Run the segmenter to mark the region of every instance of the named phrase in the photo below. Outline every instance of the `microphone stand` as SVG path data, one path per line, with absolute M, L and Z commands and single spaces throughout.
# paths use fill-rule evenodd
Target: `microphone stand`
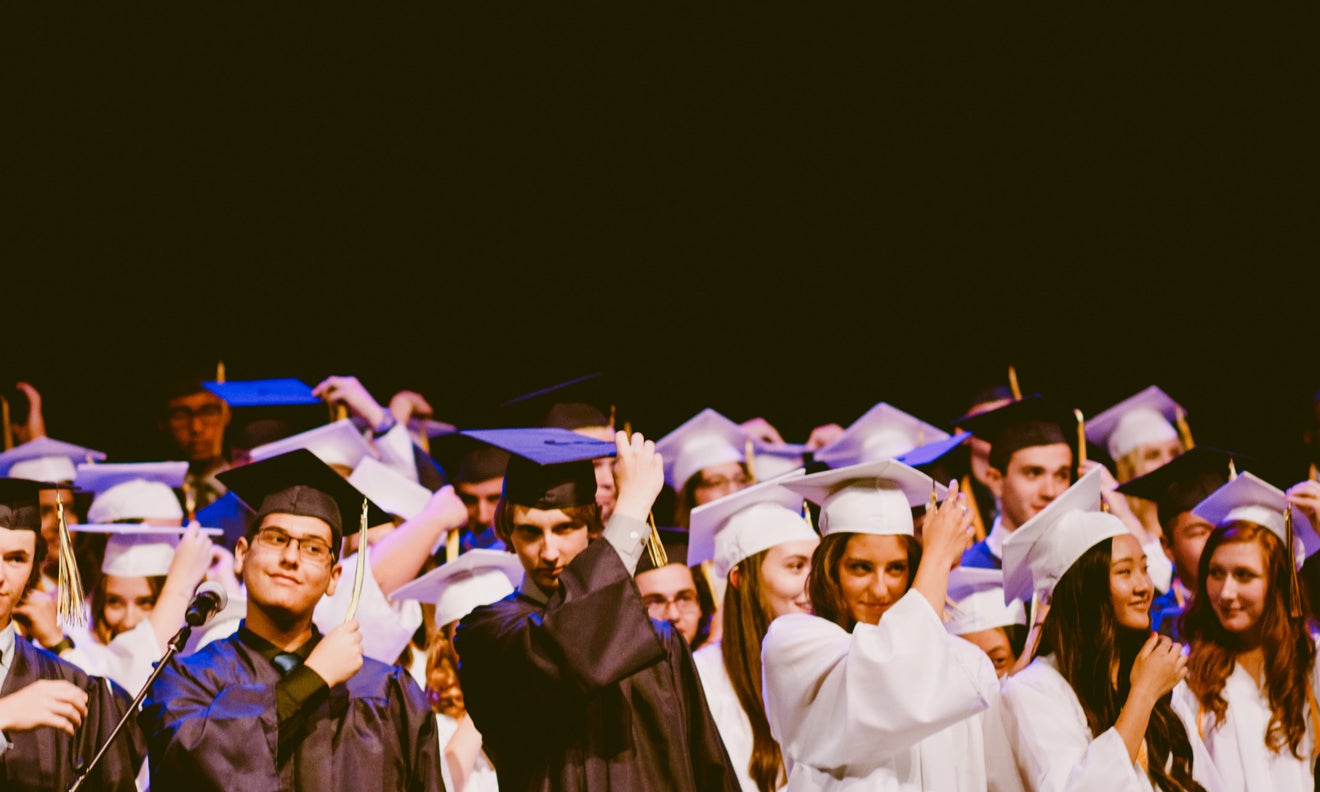
M 132 703 L 90 763 L 79 769 L 68 788 L 68 792 L 78 790 L 91 772 L 98 764 L 116 737 L 121 731 L 129 719 L 135 715 L 152 684 L 170 661 L 187 644 L 193 628 L 192 624 L 185 624 L 168 643 L 166 652 L 156 664 L 148 679 L 136 696 Z

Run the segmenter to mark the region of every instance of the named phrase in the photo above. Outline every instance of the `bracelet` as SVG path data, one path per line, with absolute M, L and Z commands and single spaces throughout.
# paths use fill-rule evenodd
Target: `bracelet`
M 384 420 L 379 426 L 373 427 L 372 432 L 373 439 L 379 439 L 397 426 L 397 420 L 392 413 L 386 411 L 386 416 Z
M 65 634 L 61 641 L 54 645 L 46 648 L 49 651 L 58 656 L 64 651 L 75 648 L 75 645 L 71 637 Z

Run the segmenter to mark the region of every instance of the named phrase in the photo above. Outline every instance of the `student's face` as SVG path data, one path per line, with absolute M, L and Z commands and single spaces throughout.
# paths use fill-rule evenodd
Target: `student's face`
M 877 625 L 884 613 L 903 596 L 909 585 L 909 560 L 906 546 L 901 537 L 855 534 L 849 538 L 839 562 L 838 571 L 842 594 L 853 619 L 858 622 Z
M 514 505 L 512 515 L 511 544 L 529 578 L 547 594 L 558 589 L 560 575 L 568 564 L 588 546 L 589 536 L 586 524 L 572 519 L 562 510 L 544 510 Z
M 248 601 L 275 615 L 290 618 L 307 618 L 322 596 L 334 593 L 342 568 L 331 556 L 319 562 L 304 558 L 301 542 L 289 541 L 281 549 L 270 546 L 261 539 L 261 532 L 267 529 L 276 529 L 297 540 L 316 538 L 327 544 L 332 543 L 332 533 L 328 524 L 319 518 L 277 513 L 266 516 L 262 521 L 251 543 L 245 538 L 239 538 L 235 551 L 235 567 L 247 587 Z
M 215 394 L 204 391 L 168 400 L 166 408 L 166 423 L 172 439 L 189 461 L 208 461 L 221 456 L 223 447 L 223 435 L 229 420 L 228 406 Z
M 1195 591 L 1197 586 L 1197 579 L 1202 552 L 1213 527 L 1209 522 L 1188 512 L 1181 512 L 1174 520 L 1171 527 L 1171 538 L 1161 538 L 1166 544 L 1166 554 L 1174 564 L 1177 575 L 1190 590 Z
M 13 530 L 6 528 L 0 528 L 0 630 L 9 624 L 14 609 L 22 598 L 34 564 L 37 536 L 36 532 L 28 530 Z
M 41 519 L 41 537 L 48 547 L 46 568 L 54 570 L 58 563 L 58 504 L 63 501 L 66 526 L 80 523 L 79 517 L 73 510 L 73 495 L 70 489 L 48 489 L 40 491 L 39 496 Z
M 742 465 L 737 462 L 728 462 L 702 468 L 697 474 L 697 483 L 693 491 L 694 499 L 694 506 L 700 506 L 747 487 L 751 483 Z
M 651 618 L 668 622 L 685 637 L 690 645 L 695 639 L 700 625 L 701 612 L 697 589 L 691 569 L 682 563 L 672 563 L 637 574 L 635 578 L 637 586 Z
M 765 595 L 773 618 L 792 613 L 811 613 L 810 599 L 805 590 L 805 586 L 810 567 L 811 556 L 819 542 L 818 537 L 782 543 L 769 549 L 761 563 L 761 577 Z
M 1232 542 L 1217 546 L 1209 562 L 1205 587 L 1210 604 L 1224 629 L 1239 636 L 1250 637 L 1259 625 L 1264 610 L 1269 587 L 1266 575 L 1266 564 L 1262 548 L 1256 542 Z
M 1065 442 L 1051 445 L 1027 447 L 1014 452 L 1009 460 L 1006 471 L 988 468 L 989 486 L 1001 503 L 1004 528 L 1014 530 L 1040 511 L 1069 486 L 1071 477 L 1072 451 Z
M 1007 633 L 1002 627 L 996 627 L 961 635 L 962 638 L 972 643 L 982 650 L 990 659 L 994 666 L 996 674 L 1001 678 L 1005 677 L 1017 660 Z
M 105 575 L 105 602 L 101 619 L 112 637 L 133 629 L 153 611 L 155 602 L 155 597 L 152 592 L 147 578 Z
M 1112 538 L 1111 551 L 1110 578 L 1111 601 L 1117 621 L 1123 627 L 1134 630 L 1150 630 L 1149 611 L 1153 594 L 1153 586 L 1147 571 L 1146 555 L 1137 539 L 1128 533 Z
M 1183 452 L 1181 441 L 1177 439 L 1172 439 L 1163 442 L 1148 444 L 1138 447 L 1133 455 L 1133 477 L 1143 475 L 1173 460 Z
M 453 488 L 468 509 L 468 527 L 471 532 L 478 533 L 493 527 L 497 505 L 501 496 L 503 484 L 503 477 L 497 477 L 478 482 L 458 482 Z

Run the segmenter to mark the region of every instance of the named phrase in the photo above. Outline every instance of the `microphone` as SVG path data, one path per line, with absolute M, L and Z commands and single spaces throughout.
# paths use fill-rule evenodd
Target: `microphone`
M 228 605 L 228 596 L 224 587 L 216 581 L 205 581 L 197 588 L 193 598 L 186 611 L 185 620 L 189 626 L 196 627 L 206 624 L 220 611 Z

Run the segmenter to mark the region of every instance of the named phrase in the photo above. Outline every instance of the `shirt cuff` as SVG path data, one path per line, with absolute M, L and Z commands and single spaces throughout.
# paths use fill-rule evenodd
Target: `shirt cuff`
M 2 757 L 10 746 L 10 744 L 3 732 L 0 732 L 0 757 Z
M 646 542 L 650 535 L 650 527 L 642 521 L 615 513 L 604 531 L 603 536 L 614 548 L 630 574 L 634 574 L 644 551 Z
M 277 713 L 278 720 L 283 722 L 330 690 L 328 684 L 313 670 L 304 665 L 300 665 L 276 683 Z

